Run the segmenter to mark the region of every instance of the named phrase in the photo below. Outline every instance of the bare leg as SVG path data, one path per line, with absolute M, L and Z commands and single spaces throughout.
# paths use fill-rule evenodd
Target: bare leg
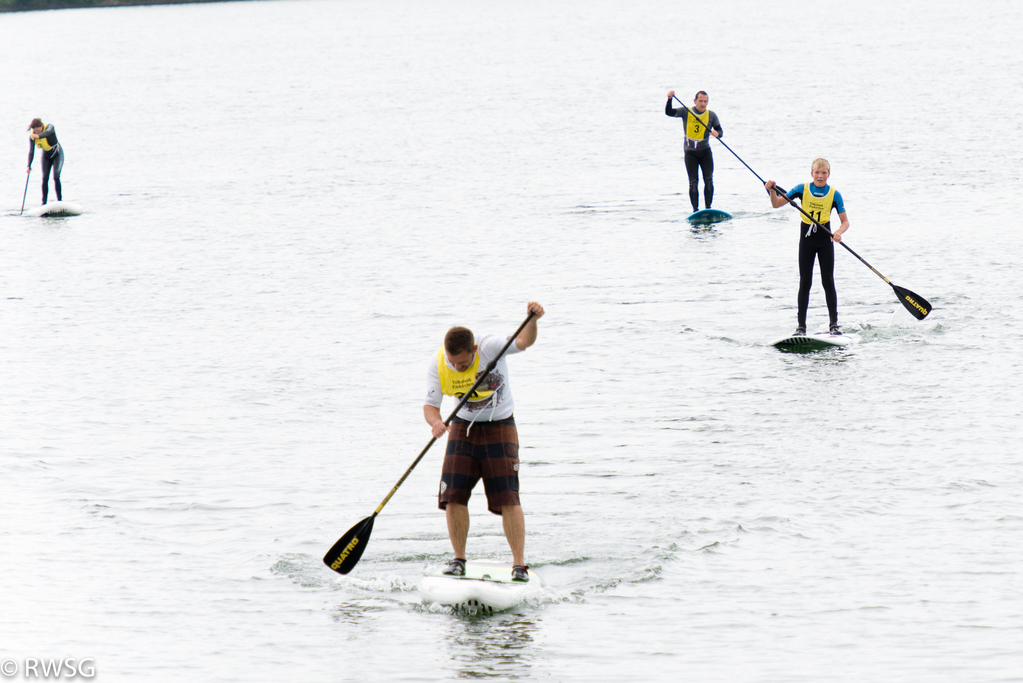
M 466 505 L 462 505 L 449 502 L 446 506 L 446 518 L 450 541 L 456 558 L 466 559 L 466 545 L 470 522 L 468 508 Z
M 503 505 L 502 510 L 502 522 L 505 535 L 513 555 L 513 565 L 525 566 L 524 555 L 525 528 L 523 511 L 521 505 Z

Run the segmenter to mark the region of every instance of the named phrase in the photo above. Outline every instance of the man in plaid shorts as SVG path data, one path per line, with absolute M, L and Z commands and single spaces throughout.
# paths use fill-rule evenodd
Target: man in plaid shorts
M 424 414 L 435 438 L 449 434 L 439 491 L 439 508 L 445 510 L 448 530 L 455 556 L 443 573 L 457 576 L 464 574 L 469 521 L 468 502 L 475 485 L 482 477 L 490 511 L 501 516 L 504 532 L 513 556 L 513 580 L 529 581 L 524 558 L 525 524 L 519 497 L 518 470 L 518 437 L 513 415 L 514 405 L 508 379 L 507 356 L 524 350 L 533 345 L 537 337 L 537 322 L 544 314 L 544 308 L 537 302 L 528 302 L 527 311 L 534 314 L 490 374 L 447 426 L 439 413 L 443 395 L 453 396 L 459 400 L 508 341 L 508 336 L 485 335 L 476 340 L 471 331 L 463 327 L 450 328 L 429 367 Z

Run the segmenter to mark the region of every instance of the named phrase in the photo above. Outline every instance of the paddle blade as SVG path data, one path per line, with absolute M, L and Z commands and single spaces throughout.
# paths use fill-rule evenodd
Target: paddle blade
M 333 570 L 341 574 L 347 574 L 355 567 L 362 555 L 368 542 L 373 526 L 375 515 L 365 518 L 351 529 L 335 543 L 323 558 L 324 563 Z
M 928 315 L 931 310 L 931 305 L 922 297 L 902 287 L 892 284 L 893 289 L 901 302 L 910 313 L 919 320 L 923 320 Z

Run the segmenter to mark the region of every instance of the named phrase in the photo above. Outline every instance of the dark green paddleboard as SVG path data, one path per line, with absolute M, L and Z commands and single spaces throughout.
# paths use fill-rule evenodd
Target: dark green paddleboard
M 711 224 L 732 219 L 732 215 L 723 211 L 715 209 L 705 209 L 696 212 L 687 217 L 688 221 L 694 224 L 703 225 Z

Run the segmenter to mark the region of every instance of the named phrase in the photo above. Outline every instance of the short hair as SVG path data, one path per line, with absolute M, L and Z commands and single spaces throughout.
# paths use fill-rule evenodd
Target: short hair
M 474 348 L 474 337 L 472 331 L 464 327 L 457 326 L 451 328 L 446 334 L 444 340 L 444 347 L 447 352 L 452 355 L 457 355 L 467 351 L 471 352 Z
M 823 168 L 830 172 L 830 164 L 826 159 L 822 158 L 817 158 L 812 162 L 811 167 L 811 171 L 815 171 L 821 168 Z
M 31 122 L 28 129 L 31 129 L 39 127 L 43 127 L 44 125 L 40 118 L 34 118 Z
M 697 92 L 694 98 L 694 100 L 699 98 L 698 97 L 701 95 L 707 96 L 709 100 L 709 94 L 702 90 Z

